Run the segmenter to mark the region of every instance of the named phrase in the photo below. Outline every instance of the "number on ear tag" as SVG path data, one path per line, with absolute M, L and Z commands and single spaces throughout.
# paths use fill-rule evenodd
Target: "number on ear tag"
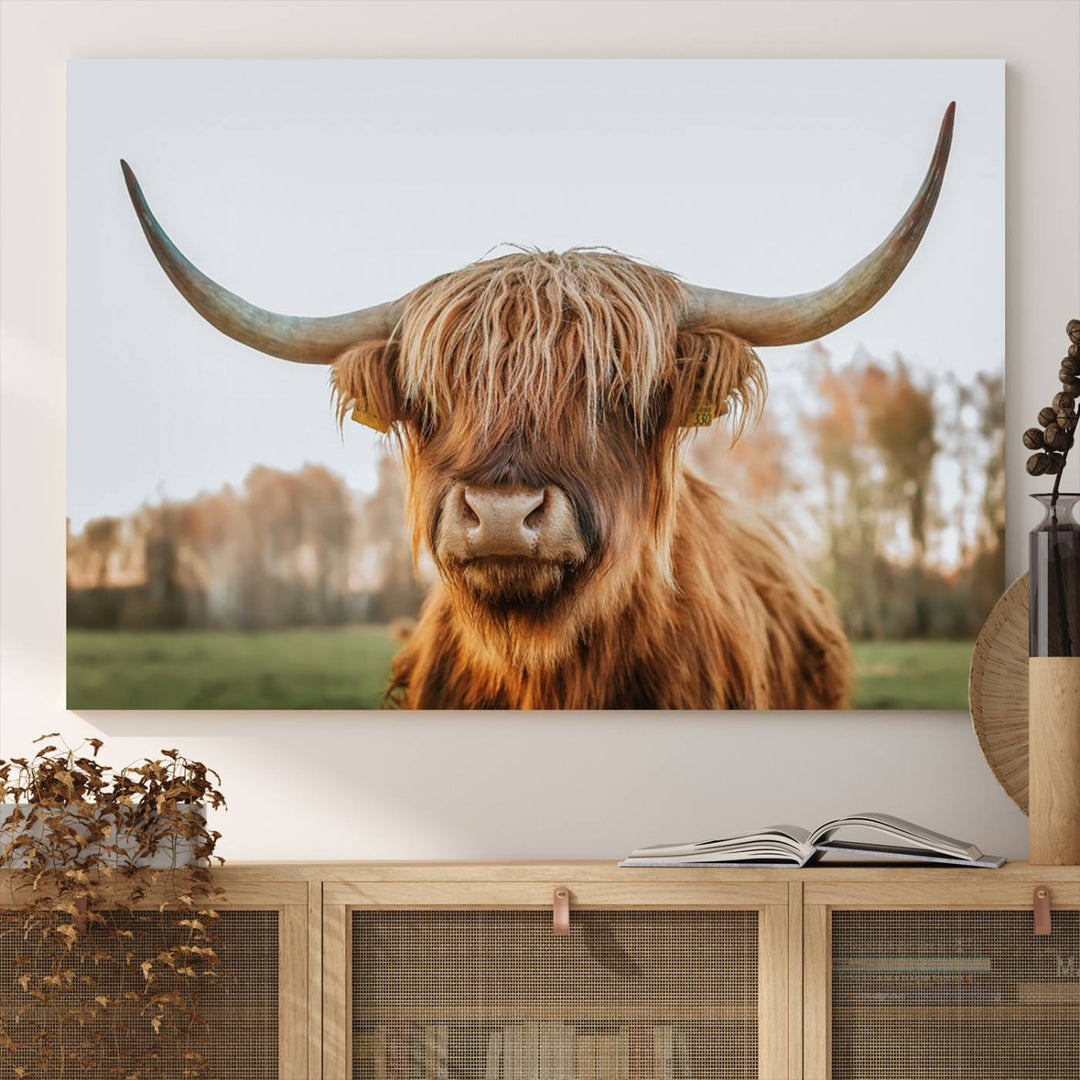
M 691 417 L 688 426 L 697 427 L 705 427 L 711 425 L 715 417 L 715 411 L 714 406 L 710 403 L 704 402 L 698 405 Z
M 696 408 L 689 421 L 685 426 L 690 427 L 708 427 L 716 420 L 727 413 L 727 407 L 725 403 L 716 404 L 709 402 L 702 402 Z
M 714 421 L 727 414 L 728 407 L 726 402 L 716 403 L 703 401 L 695 409 L 685 427 L 706 427 L 711 425 Z
M 368 402 L 356 402 L 351 414 L 351 419 L 355 422 L 365 425 L 381 433 L 386 433 L 389 429 L 389 424 L 373 413 L 369 411 Z

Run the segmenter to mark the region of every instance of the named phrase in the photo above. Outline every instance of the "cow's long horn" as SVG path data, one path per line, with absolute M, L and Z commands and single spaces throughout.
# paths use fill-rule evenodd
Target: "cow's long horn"
M 803 343 L 832 332 L 870 309 L 892 286 L 916 250 L 935 208 L 951 146 L 955 101 L 946 110 L 929 170 L 916 196 L 902 219 L 881 245 L 834 283 L 816 292 L 784 297 L 764 297 L 686 285 L 687 298 L 681 325 L 686 328 L 714 328 L 726 330 L 755 346 L 776 346 Z
M 152 214 L 134 174 L 126 162 L 121 162 L 129 194 L 151 249 L 170 280 L 200 315 L 225 334 L 259 351 L 287 360 L 305 363 L 328 364 L 344 350 L 362 341 L 384 339 L 391 336 L 401 315 L 403 300 L 397 300 L 341 315 L 328 317 L 301 317 L 278 314 L 255 306 L 219 285 L 200 271 L 178 250 Z

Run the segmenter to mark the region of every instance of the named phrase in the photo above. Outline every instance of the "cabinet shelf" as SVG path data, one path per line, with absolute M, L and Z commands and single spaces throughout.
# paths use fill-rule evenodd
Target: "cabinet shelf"
M 843 1022 L 890 1022 L 909 1023 L 913 1021 L 941 1021 L 945 1022 L 964 1021 L 984 1023 L 988 1021 L 1023 1021 L 1080 1020 L 1080 1006 L 1069 1004 L 1041 1004 L 1037 1005 L 963 1006 L 835 1006 L 831 1012 L 835 1020 Z
M 751 1006 L 664 1009 L 656 1006 L 623 1006 L 575 1004 L 523 1008 L 482 1006 L 448 1008 L 382 1007 L 377 1010 L 355 1010 L 353 1016 L 358 1025 L 376 1025 L 391 1022 L 413 1021 L 418 1022 L 515 1024 L 535 1021 L 568 1023 L 646 1021 L 656 1023 L 680 1023 L 757 1022 L 757 1010 Z

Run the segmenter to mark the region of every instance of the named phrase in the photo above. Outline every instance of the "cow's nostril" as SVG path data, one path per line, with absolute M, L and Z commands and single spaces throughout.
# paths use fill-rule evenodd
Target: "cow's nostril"
M 546 513 L 547 501 L 547 495 L 544 491 L 538 506 L 528 513 L 524 520 L 524 524 L 528 529 L 536 530 L 540 528 L 543 522 Z
M 465 523 L 471 527 L 479 526 L 481 521 L 479 516 L 469 501 L 467 493 L 463 491 L 462 496 L 462 517 Z

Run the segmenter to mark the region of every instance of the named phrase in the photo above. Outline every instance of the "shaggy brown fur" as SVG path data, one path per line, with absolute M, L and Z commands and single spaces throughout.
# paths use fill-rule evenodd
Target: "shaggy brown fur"
M 431 282 L 412 293 L 393 341 L 359 346 L 340 357 L 331 370 L 341 417 L 358 401 L 374 414 L 393 421 L 407 467 L 414 556 L 426 547 L 434 553 L 442 581 L 428 598 L 416 630 L 394 662 L 396 697 L 405 706 L 431 708 L 832 708 L 844 705 L 850 673 L 849 648 L 830 604 L 774 527 L 684 471 L 678 459 L 687 420 L 702 401 L 720 405 L 743 419 L 754 415 L 764 397 L 764 374 L 752 348 L 720 331 L 678 332 L 682 290 L 674 276 L 608 251 L 575 250 L 562 254 L 525 252 L 479 263 Z M 493 573 L 502 590 L 496 598 L 471 591 L 459 565 L 439 556 L 436 538 L 443 500 L 454 483 L 561 487 L 573 505 L 589 555 L 576 565 L 500 565 Z

